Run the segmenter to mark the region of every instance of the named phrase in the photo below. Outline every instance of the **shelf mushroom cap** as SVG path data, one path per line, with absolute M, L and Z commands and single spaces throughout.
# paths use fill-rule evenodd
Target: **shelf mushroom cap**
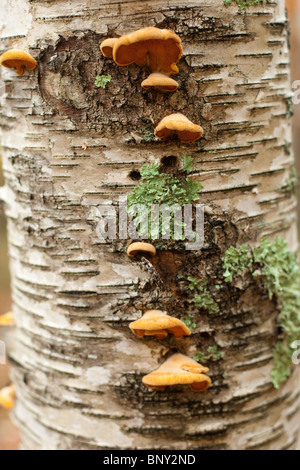
M 173 92 L 177 90 L 179 86 L 178 82 L 177 82 L 173 79 L 167 75 L 162 73 L 153 73 L 149 75 L 149 77 L 142 82 L 142 87 L 147 90 L 152 89 L 157 89 L 162 92 Z
M 24 74 L 24 68 L 27 68 L 29 70 L 33 70 L 36 68 L 37 64 L 36 60 L 27 53 L 20 50 L 15 50 L 13 49 L 8 51 L 1 55 L 0 60 L 0 65 L 1 65 L 7 68 L 16 68 L 17 74 L 21 76 Z
M 135 335 L 139 337 L 148 336 L 155 336 L 159 339 L 163 339 L 168 336 L 168 332 L 173 334 L 177 339 L 181 338 L 184 336 L 191 336 L 191 331 L 185 324 L 185 323 L 178 319 L 170 316 L 161 311 L 157 310 L 150 310 L 143 315 L 140 319 L 134 322 L 130 323 L 129 327 Z
M 155 129 L 155 136 L 161 139 L 165 140 L 169 138 L 171 134 L 176 133 L 181 141 L 185 143 L 190 143 L 195 141 L 201 138 L 203 134 L 203 128 L 200 126 L 193 123 L 185 116 L 182 114 L 178 113 L 167 116 L 163 119 Z
M 145 331 L 143 332 L 143 336 L 150 336 L 148 337 L 156 336 L 157 339 L 161 340 L 165 339 L 168 335 L 168 332 L 165 330 L 148 330 L 150 331 Z M 134 333 L 138 336 L 143 337 L 139 335 L 140 334 Z M 139 332 L 142 330 L 135 330 Z
M 113 58 L 113 48 L 118 39 L 119 38 L 108 38 L 101 43 L 100 48 L 101 51 L 104 56 L 108 58 Z
M 179 70 L 176 64 L 181 57 L 183 51 L 181 41 L 178 35 L 172 31 L 164 29 L 160 29 L 155 27 L 148 27 L 136 31 L 131 34 L 119 38 L 114 45 L 113 50 L 113 58 L 117 65 L 122 66 L 126 66 L 135 63 L 140 66 L 148 65 L 152 72 L 162 72 L 166 74 L 177 74 Z
M 0 390 L 0 408 L 1 406 L 4 408 L 9 410 L 13 408 L 15 400 L 15 389 L 13 385 L 11 385 L 9 386 L 4 388 Z
M 13 313 L 11 312 L 9 312 L 5 314 L 0 316 L 0 326 L 11 326 L 15 325 L 13 317 Z
M 148 255 L 152 257 L 156 255 L 156 249 L 152 244 L 140 242 L 135 242 L 130 245 L 127 250 L 127 253 L 129 257 L 135 257 L 145 255 L 143 256 Z
M 179 353 L 172 356 L 156 370 L 144 377 L 143 376 L 142 382 L 150 389 L 163 391 L 168 386 L 182 384 L 189 385 L 192 391 L 197 392 L 202 392 L 208 389 L 211 384 L 211 379 L 205 374 L 210 370 L 192 359 Z

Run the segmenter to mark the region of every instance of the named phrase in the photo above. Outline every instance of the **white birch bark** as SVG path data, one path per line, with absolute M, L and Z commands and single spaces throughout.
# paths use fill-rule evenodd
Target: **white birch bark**
M 235 6 L 225 8 L 222 0 L 163 0 L 157 1 L 101 0 L 1 0 L 0 38 L 1 52 L 13 47 L 29 51 L 39 63 L 37 70 L 19 77 L 12 71 L 1 69 L 5 92 L 1 99 L 2 152 L 6 182 L 5 195 L 8 224 L 14 310 L 17 323 L 15 342 L 11 349 L 12 375 L 18 396 L 14 417 L 21 432 L 23 449 L 295 449 L 298 443 L 299 401 L 298 370 L 278 392 L 271 385 L 272 351 L 278 332 L 276 326 L 277 307 L 253 287 L 234 299 L 219 297 L 222 314 L 215 318 L 204 314 L 198 316 L 196 334 L 180 344 L 171 339 L 164 342 L 134 338 L 128 328 L 128 322 L 139 318 L 152 294 L 142 289 L 152 277 L 139 263 L 131 262 L 116 243 L 100 243 L 96 234 L 95 208 L 108 199 L 117 204 L 120 195 L 126 195 L 136 183 L 129 176 L 130 172 L 166 156 L 187 153 L 195 158 L 195 177 L 205 185 L 200 200 L 210 207 L 210 217 L 220 221 L 208 235 L 215 243 L 215 250 L 210 246 L 199 259 L 203 270 L 209 274 L 211 260 L 219 259 L 229 245 L 245 242 L 255 246 L 263 236 L 288 238 L 291 250 L 297 250 L 296 198 L 281 191 L 294 163 L 291 145 L 289 58 L 284 0 L 277 0 L 242 12 Z M 150 25 L 174 29 L 183 40 L 184 56 L 180 63 L 179 91 L 167 97 L 142 91 L 139 85 L 148 72 L 135 66 L 120 68 L 100 55 L 99 44 L 106 37 L 125 34 Z M 191 356 L 212 336 L 223 352 L 222 363 L 211 367 L 213 386 L 203 394 L 194 394 L 183 389 L 153 395 L 142 386 L 140 378 L 159 366 L 165 348 L 177 349 Z M 169 112 L 182 112 L 204 127 L 205 135 L 199 144 L 190 146 L 140 141 L 138 131 L 153 120 L 155 124 Z M 112 81 L 105 90 L 95 89 L 95 75 L 112 74 Z M 178 313 L 184 314 L 184 307 L 178 303 Z

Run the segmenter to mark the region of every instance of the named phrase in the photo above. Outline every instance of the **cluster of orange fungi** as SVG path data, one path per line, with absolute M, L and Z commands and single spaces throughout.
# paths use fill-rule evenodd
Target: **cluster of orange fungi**
M 104 56 L 108 58 L 112 58 L 118 66 L 127 66 L 134 63 L 140 66 L 146 66 L 150 69 L 151 73 L 142 83 L 142 87 L 147 90 L 155 89 L 165 93 L 175 92 L 180 85 L 170 75 L 177 74 L 179 71 L 177 64 L 181 57 L 183 52 L 181 40 L 178 35 L 172 31 L 164 29 L 159 29 L 155 27 L 148 27 L 136 31 L 131 34 L 123 36 L 119 38 L 108 38 L 101 43 L 100 48 Z M 167 140 L 170 136 L 175 134 L 184 143 L 189 143 L 194 142 L 201 138 L 203 134 L 202 127 L 191 122 L 186 116 L 177 113 L 166 117 L 160 122 L 155 130 L 155 136 L 160 139 Z
M 147 90 L 155 89 L 165 93 L 175 92 L 179 85 L 170 75 L 179 73 L 177 64 L 182 54 L 182 48 L 181 39 L 172 31 L 149 27 L 119 38 L 108 38 L 101 43 L 100 49 L 105 57 L 112 58 L 118 66 L 127 66 L 134 63 L 140 66 L 148 66 L 151 72 L 148 78 L 142 82 L 142 87 Z M 192 391 L 199 392 L 205 391 L 211 384 L 210 378 L 204 374 L 210 370 L 190 358 L 181 354 L 175 354 L 156 370 L 143 378 L 143 382 L 148 388 L 161 391 L 168 386 L 180 384 L 189 385 Z M 138 320 L 130 323 L 129 327 L 134 334 L 139 337 L 155 337 L 160 340 L 164 339 L 170 334 L 179 339 L 191 335 L 191 330 L 180 320 L 158 310 L 149 310 Z M 175 113 L 164 118 L 157 126 L 155 130 L 155 137 L 165 141 L 174 134 L 184 143 L 194 142 L 202 137 L 203 131 L 202 127 L 193 123 L 183 114 Z M 135 242 L 129 245 L 127 252 L 128 257 L 139 259 L 144 258 L 149 259 L 156 256 L 156 249 L 151 243 Z
M 177 64 L 181 57 L 183 51 L 180 37 L 172 31 L 149 27 L 119 38 L 110 38 L 103 41 L 100 47 L 104 56 L 113 59 L 118 66 L 127 66 L 134 63 L 140 66 L 148 66 L 151 72 L 148 78 L 142 82 L 142 87 L 147 90 L 155 89 L 165 93 L 175 92 L 180 85 L 170 76 L 179 72 Z M 192 359 L 181 354 L 174 354 L 156 370 L 144 377 L 142 381 L 149 388 L 162 391 L 168 386 L 180 384 L 189 385 L 193 392 L 204 392 L 211 384 L 211 379 L 205 374 L 210 370 Z M 170 334 L 179 339 L 191 335 L 190 329 L 180 320 L 160 311 L 152 310 L 147 312 L 137 321 L 130 323 L 129 327 L 135 335 L 141 338 L 152 336 L 158 339 L 164 339 Z M 184 143 L 194 142 L 201 138 L 203 134 L 202 127 L 193 123 L 183 114 L 175 113 L 164 118 L 157 126 L 155 130 L 155 137 L 166 141 L 170 136 L 175 135 Z M 18 75 L 23 76 L 25 69 L 34 70 L 38 64 L 28 53 L 18 50 L 9 50 L 0 56 L 0 65 L 9 68 L 15 68 Z M 156 249 L 152 244 L 136 242 L 128 246 L 127 255 L 133 258 L 150 257 L 156 256 Z M 0 406 L 10 409 L 13 407 L 15 399 L 15 387 L 11 385 L 0 390 Z M 0 317 L 0 326 L 14 325 L 13 314 L 10 312 Z
M 135 63 L 140 66 L 147 65 L 152 72 L 150 76 L 142 82 L 142 87 L 147 90 L 156 89 L 165 93 L 177 91 L 179 84 L 169 76 L 178 72 L 177 64 L 182 54 L 181 39 L 171 31 L 154 28 L 145 28 L 118 39 L 112 38 L 104 40 L 100 47 L 104 56 L 113 59 L 117 65 L 123 66 Z M 144 385 L 154 390 L 163 391 L 169 385 L 189 385 L 193 392 L 202 392 L 208 389 L 211 384 L 210 378 L 204 374 L 210 370 L 190 358 L 181 354 L 174 354 L 156 370 L 143 378 Z M 191 335 L 191 331 L 184 322 L 159 310 L 149 310 L 138 320 L 130 323 L 129 327 L 134 334 L 140 338 L 149 337 L 154 337 L 160 340 L 165 339 L 169 334 L 178 339 Z M 203 131 L 202 127 L 195 124 L 182 114 L 178 113 L 165 117 L 158 125 L 155 130 L 155 137 L 166 141 L 171 135 L 176 134 L 181 141 L 185 143 L 194 142 L 202 137 Z M 142 257 L 149 259 L 156 256 L 156 247 L 149 243 L 137 242 L 130 244 L 127 250 L 127 255 L 132 258 L 141 259 Z

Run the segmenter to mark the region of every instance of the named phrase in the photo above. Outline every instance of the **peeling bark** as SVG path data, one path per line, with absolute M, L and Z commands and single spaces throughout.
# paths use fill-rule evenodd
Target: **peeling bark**
M 14 414 L 26 449 L 296 449 L 298 444 L 299 399 L 298 370 L 278 392 L 271 384 L 272 350 L 279 333 L 276 326 L 277 307 L 253 281 L 239 288 L 226 286 L 213 292 L 216 282 L 222 283 L 222 257 L 229 246 L 244 243 L 254 246 L 263 236 L 287 238 L 291 249 L 297 250 L 296 197 L 282 190 L 294 163 L 291 147 L 289 60 L 284 0 L 279 0 L 241 11 L 235 6 L 225 8 L 222 0 L 151 1 L 5 0 L 4 5 L 10 20 L 7 25 L 0 23 L 1 52 L 9 48 L 28 49 L 39 63 L 38 69 L 21 77 L 3 68 L 1 72 L 5 87 L 1 110 L 2 146 L 6 183 L 6 212 L 8 224 L 14 310 L 17 323 L 15 342 L 11 349 L 12 375 L 18 398 Z M 137 184 L 138 172 L 143 164 L 185 153 L 195 159 L 194 177 L 204 184 L 200 201 L 207 206 L 205 244 L 201 252 L 184 252 L 180 244 L 161 250 L 154 263 L 164 282 L 162 287 L 157 283 L 148 265 L 129 260 L 122 249 L 128 241 L 103 243 L 97 238 L 95 208 L 104 201 L 113 200 L 114 204 Z M 179 64 L 179 91 L 168 96 L 142 90 L 140 84 L 149 72 L 134 65 L 122 68 L 100 55 L 99 44 L 105 37 L 122 35 L 142 27 L 151 25 L 174 30 L 183 39 L 184 55 Z M 192 355 L 215 343 L 222 351 L 222 360 L 211 365 L 212 388 L 202 394 L 195 394 L 180 387 L 161 393 L 150 392 L 141 384 L 141 378 L 162 363 L 166 349 Z M 138 317 L 151 305 L 160 306 L 179 317 L 191 313 L 195 315 L 197 327 L 192 337 L 181 341 L 134 338 L 127 325 Z M 181 111 L 204 128 L 204 138 L 194 145 L 180 145 L 176 142 L 145 142 L 141 137 L 144 127 L 151 130 L 166 114 Z M 176 275 L 207 277 L 215 299 L 220 304 L 220 313 L 213 316 L 194 308 L 184 283 L 176 282 Z M 112 80 L 104 90 L 94 87 L 96 74 L 112 74 Z M 11 24 L 21 24 L 19 34 Z

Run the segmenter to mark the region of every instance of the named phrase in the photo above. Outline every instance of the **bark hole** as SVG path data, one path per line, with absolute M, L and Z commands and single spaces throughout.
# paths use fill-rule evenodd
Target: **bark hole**
M 141 174 L 138 170 L 134 170 L 129 173 L 129 178 L 133 180 L 134 181 L 139 181 L 141 178 Z

